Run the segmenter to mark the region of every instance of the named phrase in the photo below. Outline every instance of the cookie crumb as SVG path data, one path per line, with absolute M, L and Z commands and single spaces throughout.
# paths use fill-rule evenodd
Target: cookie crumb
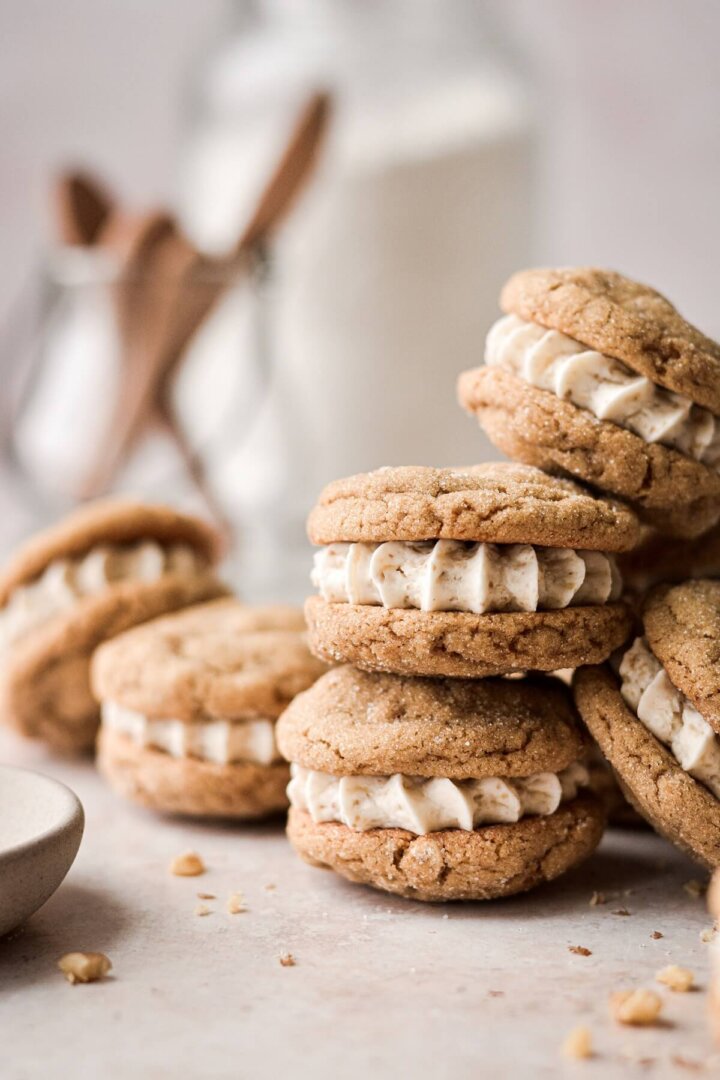
M 280 956 L 279 959 L 281 966 L 286 967 L 291 967 L 296 966 L 296 960 L 292 953 L 287 953 Z
M 659 940 L 663 938 L 665 936 L 660 932 L 655 930 L 650 934 L 651 938 L 655 940 Z
M 587 957 L 592 955 L 592 951 L 585 947 L 577 945 L 572 946 L 567 947 L 571 953 Z
M 567 1058 L 575 1060 L 589 1059 L 592 1055 L 592 1045 L 591 1034 L 588 1028 L 583 1026 L 579 1026 L 571 1030 L 565 1038 L 562 1044 L 561 1049 L 562 1055 Z
M 180 855 L 174 857 L 170 865 L 170 873 L 176 876 L 198 876 L 204 873 L 206 868 L 200 856 L 195 851 L 188 851 Z
M 275 891 L 277 887 L 275 883 L 269 883 L 264 886 L 265 891 Z
M 621 908 L 612 911 L 612 914 L 618 916 L 630 916 L 631 912 L 626 908 Z
M 707 890 L 707 885 L 704 883 L 696 879 L 691 879 L 683 884 L 683 890 L 690 896 L 696 899 L 702 897 Z
M 92 953 L 72 952 L 62 956 L 58 962 L 58 966 L 70 984 L 95 982 L 103 978 L 112 968 L 112 963 L 106 955 L 101 953 Z
M 488 990 L 488 996 L 497 998 L 505 996 L 504 991 L 498 990 Z
M 717 932 L 715 927 L 709 927 L 701 931 L 699 936 L 701 941 L 706 944 L 712 942 L 716 936 Z
M 680 1055 L 672 1055 L 671 1061 L 675 1066 L 696 1072 L 701 1072 L 705 1071 L 705 1066 L 700 1062 L 686 1058 Z
M 592 907 L 605 904 L 607 902 L 605 894 L 600 892 L 594 891 L 591 896 L 589 903 L 588 905 Z
M 653 991 L 641 988 L 636 990 L 618 991 L 610 995 L 609 1004 L 612 1017 L 617 1021 L 623 1024 L 638 1026 L 652 1025 L 656 1022 L 662 1009 L 662 999 Z
M 248 909 L 243 896 L 242 892 L 235 892 L 229 895 L 227 902 L 227 912 L 232 915 L 247 912 Z
M 194 914 L 197 916 L 206 916 L 211 914 L 211 909 L 205 904 L 198 904 L 195 909 Z
M 198 899 L 203 900 L 215 900 L 217 895 L 206 892 L 199 892 L 196 894 Z
M 656 976 L 656 980 L 662 984 L 677 992 L 687 992 L 693 987 L 694 981 L 694 973 L 688 969 L 675 965 L 669 965 L 657 972 Z

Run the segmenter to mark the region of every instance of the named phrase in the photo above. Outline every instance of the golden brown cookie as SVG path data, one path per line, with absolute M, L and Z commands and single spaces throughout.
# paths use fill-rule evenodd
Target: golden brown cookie
M 293 703 L 278 721 L 278 744 L 291 763 L 289 838 L 306 861 L 332 868 L 351 880 L 420 900 L 489 899 L 522 891 L 560 874 L 590 853 L 599 841 L 604 823 L 603 805 L 588 792 L 588 772 L 580 762 L 588 745 L 571 705 L 568 690 L 557 680 L 534 678 L 515 680 L 477 680 L 417 679 L 365 673 L 346 667 L 330 671 Z
M 693 540 L 672 539 L 650 528 L 645 529 L 640 545 L 632 551 L 618 554 L 617 561 L 626 589 L 641 597 L 652 586 L 664 583 L 674 584 L 693 578 L 720 578 L 720 526 L 716 526 Z
M 403 829 L 375 829 L 362 833 L 333 822 L 315 824 L 309 814 L 291 807 L 288 820 L 288 837 L 300 856 L 312 866 L 332 869 L 349 880 L 419 901 L 491 900 L 524 892 L 557 877 L 589 856 L 599 844 L 605 823 L 601 803 L 587 795 L 567 803 L 547 818 L 527 818 L 515 825 L 494 825 L 470 832 L 454 829 L 418 836 Z
M 652 651 L 665 669 L 672 682 L 693 704 L 707 722 L 720 734 L 720 581 L 697 579 L 673 586 L 659 586 L 649 594 L 643 609 L 643 620 L 647 639 Z
M 720 414 L 720 346 L 685 320 L 668 300 L 653 289 L 612 271 L 591 267 L 554 269 L 544 268 L 521 271 L 512 276 L 501 291 L 501 309 L 550 329 L 557 329 L 592 349 L 621 360 L 631 368 L 670 390 L 683 394 L 716 414 Z
M 549 477 L 539 470 L 511 463 L 492 462 L 465 468 L 441 469 L 416 466 L 390 467 L 337 480 L 326 486 L 308 520 L 308 534 L 312 544 L 323 545 L 339 541 L 356 542 L 381 542 L 389 540 L 421 541 L 434 539 L 583 548 L 613 552 L 631 549 L 639 540 L 639 526 L 633 514 L 620 504 L 597 498 L 573 482 Z
M 286 807 L 285 789 L 289 774 L 275 744 L 275 720 L 298 692 L 308 689 L 326 667 L 312 656 L 305 645 L 302 612 L 286 606 L 247 607 L 232 599 L 223 599 L 150 622 L 108 642 L 94 656 L 92 678 L 94 690 L 103 707 L 97 766 L 118 792 L 152 809 L 170 814 L 254 818 Z
M 475 614 L 463 612 L 427 612 L 328 602 L 313 596 L 305 602 L 309 641 L 314 653 L 329 663 L 351 663 L 365 670 L 414 675 L 477 678 L 528 670 L 547 671 L 601 662 L 626 640 L 634 622 L 631 611 L 624 603 L 574 607 L 554 611 Z
M 538 389 L 499 367 L 481 367 L 460 375 L 458 395 L 464 408 L 475 415 L 493 443 L 512 458 L 559 475 L 569 475 L 607 493 L 628 500 L 644 520 L 669 535 L 694 538 L 715 524 L 720 516 L 720 473 L 672 448 L 656 443 L 647 443 L 636 434 L 608 421 L 596 419 L 591 413 L 547 391 Z
M 312 542 L 326 546 L 316 555 L 313 579 L 321 594 L 306 603 L 311 648 L 327 661 L 349 661 L 364 669 L 431 676 L 481 677 L 521 670 L 552 670 L 605 659 L 624 639 L 630 629 L 630 610 L 619 600 L 620 584 L 611 553 L 631 548 L 640 535 L 637 519 L 625 506 L 593 496 L 577 485 L 518 464 L 489 463 L 464 469 L 387 468 L 337 481 L 327 486 L 309 517 L 308 530 Z
M 279 721 L 277 735 L 282 756 L 307 768 L 337 775 L 402 773 L 420 776 L 450 776 L 457 778 L 496 776 L 507 777 L 561 770 L 580 758 L 587 747 L 567 690 L 558 682 L 539 677 L 520 680 L 465 680 L 411 678 L 364 672 L 347 665 L 331 670 L 292 702 Z
M 32 538 L 13 556 L 0 577 L 0 705 L 4 720 L 26 735 L 39 737 L 63 751 L 82 751 L 92 747 L 98 723 L 98 708 L 89 688 L 89 663 L 92 652 L 103 642 L 140 622 L 227 593 L 212 571 L 218 545 L 213 530 L 202 521 L 166 507 L 145 505 L 123 499 L 105 501 L 77 511 L 58 525 Z
M 590 667 L 577 670 L 574 681 L 575 700 L 583 720 L 614 770 L 629 801 L 655 829 L 699 862 L 710 868 L 720 865 L 720 801 L 701 783 L 684 770 L 671 752 L 643 724 L 624 701 L 616 677 L 606 667 Z

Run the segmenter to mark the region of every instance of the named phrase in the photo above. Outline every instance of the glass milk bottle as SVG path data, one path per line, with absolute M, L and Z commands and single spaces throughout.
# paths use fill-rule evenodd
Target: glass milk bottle
M 463 416 L 455 399 L 457 373 L 482 361 L 484 336 L 496 314 L 499 288 L 510 272 L 532 260 L 532 121 L 524 79 L 487 23 L 483 7 L 474 0 L 269 0 L 234 4 L 232 19 L 196 77 L 182 160 L 179 199 L 183 223 L 198 245 L 218 254 L 232 247 L 305 99 L 318 88 L 331 90 L 335 106 L 319 169 L 275 242 L 266 299 L 267 385 L 256 403 L 237 404 L 243 420 L 235 444 L 214 467 L 216 488 L 241 525 L 243 577 L 265 594 L 303 594 L 309 557 L 302 524 L 322 485 L 333 478 L 390 464 L 468 464 L 494 454 L 474 422 Z M 258 375 L 239 327 L 244 312 L 238 299 L 236 309 L 220 310 L 192 347 L 176 400 L 192 432 L 203 392 L 210 407 L 224 380 L 209 385 L 203 373 L 227 363 L 227 382 L 257 395 Z

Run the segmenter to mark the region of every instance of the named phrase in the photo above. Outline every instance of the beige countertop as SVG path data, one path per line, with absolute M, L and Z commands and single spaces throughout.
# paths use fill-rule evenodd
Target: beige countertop
M 708 947 L 699 934 L 711 924 L 702 899 L 690 897 L 682 885 L 706 875 L 651 833 L 609 833 L 594 859 L 550 886 L 524 896 L 490 904 L 423 906 L 352 885 L 300 863 L 285 841 L 281 824 L 233 828 L 167 821 L 127 806 L 104 787 L 91 764 L 57 761 L 40 748 L 1 733 L 0 760 L 40 769 L 70 784 L 84 803 L 88 823 L 78 859 L 60 890 L 20 933 L 0 942 L 0 1073 L 5 1080 L 56 1076 L 130 1078 L 313 1078 L 501 1078 L 519 1069 L 526 1077 L 586 1076 L 591 1077 L 717 1075 L 720 1058 L 711 1046 L 705 1023 Z M 692 968 L 701 990 L 679 995 L 657 986 L 664 1001 L 662 1026 L 637 1030 L 616 1025 L 608 1016 L 607 997 L 615 989 L 654 985 L 655 972 L 671 962 Z M 113 979 L 91 985 L 70 987 L 55 966 L 60 955 L 71 950 L 104 951 L 113 961 Z M 597 1054 L 588 1062 L 564 1063 L 558 1049 L 567 1032 L 580 1023 L 591 1029 Z M 167 872 L 171 857 L 191 847 L 200 852 L 209 869 L 201 878 L 176 878 Z M 225 910 L 227 896 L 237 890 L 245 895 L 248 911 L 231 917 Z M 216 894 L 207 917 L 195 915 L 198 891 Z M 606 893 L 607 903 L 589 906 L 594 890 Z M 573 944 L 591 949 L 589 958 L 569 952 Z M 290 952 L 296 966 L 282 967 L 278 958 Z

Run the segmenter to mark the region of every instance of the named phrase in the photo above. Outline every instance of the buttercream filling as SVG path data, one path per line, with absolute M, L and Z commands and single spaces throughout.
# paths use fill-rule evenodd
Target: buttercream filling
M 169 572 L 188 577 L 208 566 L 206 560 L 188 544 L 176 544 L 167 546 L 148 540 L 131 545 L 97 546 L 78 559 L 60 559 L 50 563 L 38 578 L 13 590 L 6 603 L 0 610 L 0 650 L 6 649 L 29 632 L 56 616 L 69 611 L 83 598 L 101 593 L 110 585 L 131 582 L 153 583 Z
M 486 342 L 485 361 L 487 365 L 503 367 L 534 387 L 550 392 L 593 414 L 596 418 L 614 423 L 633 432 L 648 443 L 659 443 L 673 448 L 715 469 L 720 468 L 720 421 L 710 412 L 682 395 L 659 386 L 618 360 L 587 348 L 567 335 L 523 320 L 515 315 L 508 315 L 497 321 L 490 330 Z
M 425 542 L 333 543 L 315 553 L 312 581 L 325 601 L 397 608 L 414 608 L 424 611 L 462 611 L 474 613 L 550 610 L 575 605 L 597 605 L 619 598 L 622 582 L 614 560 L 603 552 L 514 544 L 468 543 L 449 539 Z
M 103 727 L 128 737 L 138 746 L 162 751 L 175 758 L 194 758 L 217 764 L 231 764 L 247 762 L 269 765 L 281 759 L 275 741 L 275 724 L 272 719 L 261 717 L 233 720 L 213 720 L 198 722 L 186 722 L 176 719 L 153 718 L 110 701 L 102 703 L 102 721 Z
M 619 670 L 622 681 L 621 688 L 622 696 L 644 726 L 667 747 L 683 770 L 706 786 L 716 797 L 720 799 L 720 740 L 713 729 L 684 694 L 675 687 L 661 664 L 652 652 L 645 638 L 637 637 L 622 659 Z
M 459 780 L 407 776 L 399 773 L 391 776 L 337 776 L 307 769 L 297 764 L 291 765 L 291 779 L 287 790 L 291 805 L 307 812 L 315 822 L 339 822 L 359 832 L 375 828 L 401 828 L 419 835 L 446 829 L 472 830 L 484 825 L 517 822 L 526 816 L 546 816 L 555 812 L 562 802 L 575 798 L 579 790 L 588 785 L 588 771 L 577 761 L 559 773 L 543 772 L 521 778 L 491 778 Z

